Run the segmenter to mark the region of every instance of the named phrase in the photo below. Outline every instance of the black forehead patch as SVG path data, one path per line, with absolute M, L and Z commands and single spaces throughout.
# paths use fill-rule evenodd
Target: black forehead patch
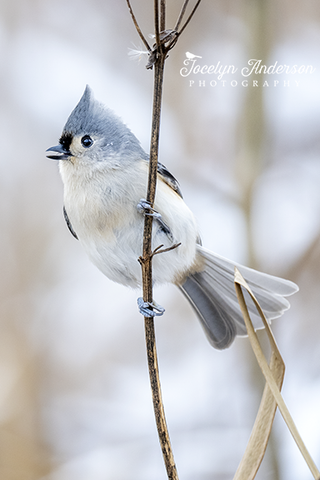
M 62 146 L 65 149 L 63 150 L 69 151 L 70 147 L 73 137 L 74 136 L 70 133 L 64 132 L 61 136 L 59 142 Z

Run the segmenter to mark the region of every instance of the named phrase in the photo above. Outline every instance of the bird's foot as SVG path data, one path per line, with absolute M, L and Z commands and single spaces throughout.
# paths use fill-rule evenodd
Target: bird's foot
M 161 219 L 161 214 L 154 209 L 148 201 L 144 199 L 140 199 L 139 204 L 138 202 L 137 208 L 138 212 L 143 214 L 146 215 L 154 217 L 158 219 Z
M 152 216 L 157 222 L 161 229 L 167 236 L 172 243 L 174 241 L 172 233 L 169 227 L 162 219 L 162 218 L 161 214 L 154 209 L 147 200 L 143 199 L 141 199 L 138 204 L 137 207 L 138 212 L 143 214 L 145 215 Z
M 145 317 L 151 318 L 157 316 L 162 316 L 165 311 L 165 309 L 154 301 L 152 303 L 150 302 L 144 302 L 143 298 L 140 296 L 137 300 L 138 307 L 141 314 Z

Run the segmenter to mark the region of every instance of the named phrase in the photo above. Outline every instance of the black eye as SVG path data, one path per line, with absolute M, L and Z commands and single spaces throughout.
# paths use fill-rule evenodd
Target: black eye
M 92 138 L 88 135 L 86 135 L 81 138 L 81 143 L 85 148 L 89 148 L 93 143 L 93 142 Z

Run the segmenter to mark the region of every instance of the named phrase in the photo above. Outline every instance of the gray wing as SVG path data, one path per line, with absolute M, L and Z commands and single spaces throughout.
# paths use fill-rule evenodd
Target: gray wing
M 157 170 L 158 172 L 161 176 L 165 183 L 166 183 L 182 198 L 183 198 L 179 183 L 176 179 L 169 171 L 164 165 L 158 162 L 158 166 Z
M 158 162 L 158 166 L 157 170 L 164 182 L 169 186 L 182 198 L 183 198 L 179 183 L 176 179 L 164 165 Z M 199 235 L 197 239 L 197 244 L 202 245 L 202 243 L 200 235 Z M 168 230 L 166 233 L 170 233 L 171 234 L 170 230 L 168 226 L 166 226 Z
M 76 233 L 73 228 L 66 211 L 65 207 L 63 205 L 63 212 L 64 218 L 66 222 L 68 228 L 72 235 L 78 240 L 77 234 Z

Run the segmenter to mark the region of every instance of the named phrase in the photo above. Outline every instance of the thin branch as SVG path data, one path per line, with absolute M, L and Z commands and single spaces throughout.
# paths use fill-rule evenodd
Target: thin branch
M 161 388 L 159 376 L 159 370 L 157 358 L 156 341 L 155 339 L 154 318 L 145 318 L 145 333 L 150 381 L 156 422 L 161 448 L 166 468 L 167 474 L 169 480 L 179 480 L 171 446 L 168 430 L 166 422 L 163 404 L 161 392 Z
M 165 31 L 165 27 L 166 9 L 166 0 L 161 0 L 160 9 L 160 30 L 161 32 Z
M 155 248 L 153 252 L 151 253 L 151 257 L 152 259 L 155 255 L 168 252 L 174 249 L 175 249 L 181 245 L 181 241 L 180 243 L 177 243 L 167 248 L 161 248 L 165 246 L 162 244 Z M 140 264 L 141 265 L 147 261 L 141 256 L 137 259 Z
M 126 0 L 131 16 L 136 29 L 140 37 L 148 51 L 151 52 L 151 48 L 148 43 L 141 30 L 138 24 L 132 9 L 130 2 L 130 0 Z
M 146 199 L 153 209 L 156 191 L 158 160 L 158 152 L 160 125 L 162 94 L 164 66 L 168 50 L 172 49 L 178 38 L 177 31 L 165 31 L 165 16 L 166 0 L 160 0 L 160 16 L 159 12 L 159 0 L 154 0 L 154 20 L 156 44 L 151 50 L 139 27 L 131 8 L 130 1 L 126 0 L 134 23 L 138 33 L 149 51 L 149 61 L 146 68 L 154 68 L 154 79 L 153 108 L 149 165 L 148 182 Z M 160 443 L 169 480 L 179 480 L 173 456 L 163 405 L 159 375 L 155 334 L 154 317 L 144 317 L 148 365 L 154 410 Z M 164 253 L 180 245 L 176 244 L 166 249 L 156 248 L 152 253 L 152 228 L 153 216 L 145 215 L 143 239 L 143 252 L 139 260 L 142 270 L 143 301 L 150 305 L 150 309 L 152 312 L 153 298 L 152 261 L 153 256 L 158 253 Z M 196 7 L 187 20 L 188 24 Z
M 144 317 L 145 333 L 149 373 L 155 417 L 160 443 L 169 480 L 178 480 L 178 476 L 175 464 L 164 412 L 159 374 L 156 345 L 154 322 L 154 318 Z M 157 176 L 158 154 L 161 108 L 163 77 L 165 54 L 160 51 L 155 63 L 154 81 L 153 114 L 150 153 L 147 197 L 147 201 L 153 206 L 155 198 Z M 152 277 L 152 225 L 152 216 L 146 215 L 144 227 L 142 263 L 141 261 L 143 285 L 143 301 L 153 304 Z
M 189 2 L 189 0 L 185 0 L 185 1 L 181 9 L 178 19 L 174 28 L 174 30 L 178 31 L 179 28 L 185 13 L 187 6 Z
M 180 243 L 177 243 L 167 248 L 163 248 L 162 249 L 163 245 L 161 245 L 155 249 L 152 253 L 152 257 L 156 255 L 157 254 L 165 253 L 177 248 L 181 245 L 181 241 Z
M 198 0 L 192 11 L 189 16 L 187 20 L 181 29 L 178 33 L 179 37 L 180 36 L 187 26 L 191 20 L 201 1 L 202 0 Z
M 158 1 L 160 0 L 154 0 L 154 16 L 155 34 L 155 38 L 157 47 L 161 46 L 160 45 L 160 37 L 159 18 L 159 5 Z

